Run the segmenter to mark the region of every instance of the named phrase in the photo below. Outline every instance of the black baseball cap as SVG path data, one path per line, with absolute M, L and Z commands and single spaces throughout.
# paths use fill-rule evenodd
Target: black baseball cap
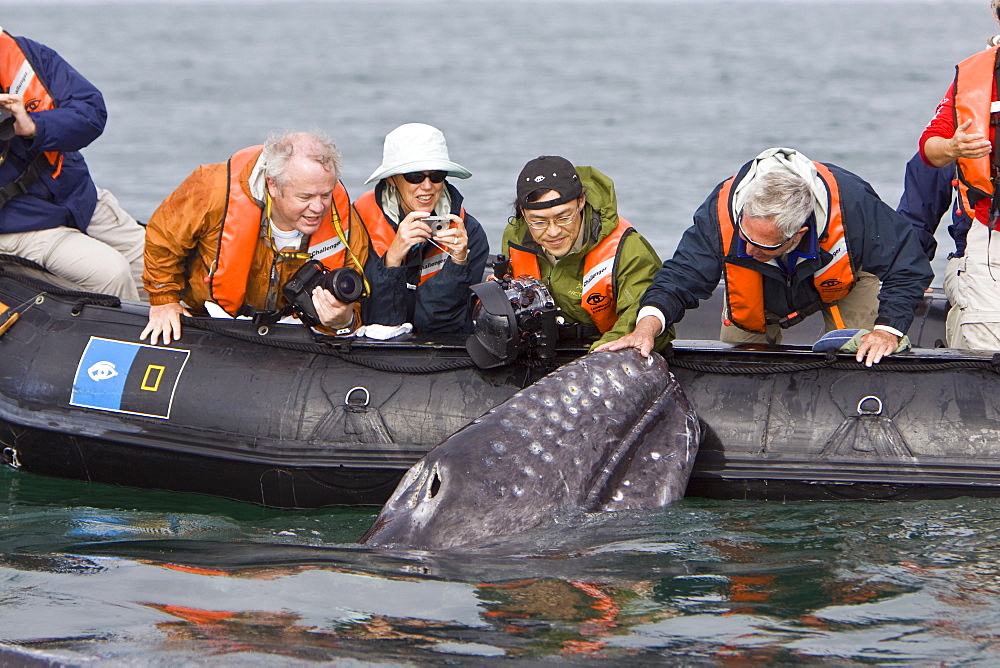
M 574 166 L 565 158 L 558 156 L 541 156 L 528 162 L 519 174 L 516 189 L 518 205 L 523 209 L 545 209 L 577 199 L 583 192 L 582 184 Z M 532 202 L 525 201 L 528 196 L 539 189 L 552 190 L 559 194 L 559 198 Z

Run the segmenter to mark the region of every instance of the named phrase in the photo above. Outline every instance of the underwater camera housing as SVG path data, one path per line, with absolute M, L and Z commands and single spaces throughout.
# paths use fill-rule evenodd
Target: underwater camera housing
M 289 304 L 297 315 L 309 326 L 321 325 L 312 300 L 312 292 L 315 287 L 321 287 L 332 293 L 337 300 L 345 304 L 353 303 L 365 296 L 365 282 L 363 276 L 355 269 L 348 267 L 341 267 L 330 271 L 317 260 L 309 260 L 283 285 L 282 291 Z
M 504 258 L 493 266 L 495 275 L 502 278 L 470 286 L 476 298 L 473 308 L 473 334 L 467 339 L 466 349 L 478 367 L 485 369 L 510 364 L 523 355 L 529 360 L 546 360 L 553 357 L 558 336 L 558 317 L 560 312 L 546 286 L 538 279 L 526 276 L 514 278 L 508 274 L 509 265 Z

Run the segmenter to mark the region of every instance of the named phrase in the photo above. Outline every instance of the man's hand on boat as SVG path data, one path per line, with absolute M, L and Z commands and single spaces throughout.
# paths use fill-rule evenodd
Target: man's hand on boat
M 880 362 L 882 358 L 890 355 L 897 350 L 900 338 L 888 331 L 875 329 L 861 338 L 856 356 L 858 362 L 864 361 L 865 365 L 870 367 L 875 363 Z
M 164 345 L 169 344 L 172 340 L 178 340 L 181 335 L 180 315 L 191 316 L 190 312 L 179 303 L 169 303 L 150 306 L 149 313 L 149 321 L 140 336 L 140 340 L 145 340 L 149 335 L 151 345 L 157 345 L 161 335 Z
M 326 327 L 335 331 L 350 327 L 353 317 L 353 304 L 346 304 L 340 301 L 328 290 L 318 286 L 313 289 L 311 294 L 313 304 L 320 322 Z
M 639 320 L 633 332 L 613 341 L 602 344 L 595 348 L 593 352 L 615 351 L 630 348 L 636 348 L 644 357 L 648 357 L 653 348 L 656 336 L 662 331 L 662 326 L 659 320 L 654 316 L 645 316 Z

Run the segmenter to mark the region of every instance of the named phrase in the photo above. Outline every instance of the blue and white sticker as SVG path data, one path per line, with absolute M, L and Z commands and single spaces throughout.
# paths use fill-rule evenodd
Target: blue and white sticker
M 92 337 L 81 357 L 75 377 L 70 402 L 71 406 L 168 419 L 177 384 L 191 351 Z

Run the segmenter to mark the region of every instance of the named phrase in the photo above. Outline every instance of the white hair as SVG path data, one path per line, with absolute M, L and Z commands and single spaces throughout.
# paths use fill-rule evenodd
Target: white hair
M 809 185 L 803 178 L 785 171 L 774 171 L 755 177 L 747 190 L 746 199 L 742 210 L 744 215 L 753 218 L 774 218 L 773 223 L 784 237 L 791 237 L 800 229 L 814 210 L 815 200 Z
M 299 155 L 319 163 L 325 168 L 333 173 L 334 178 L 338 180 L 341 170 L 341 154 L 330 138 L 325 133 L 317 132 L 288 131 L 280 134 L 271 134 L 264 146 L 262 156 L 264 160 L 266 174 L 280 190 L 288 182 L 285 173 L 289 161 L 293 155 Z

